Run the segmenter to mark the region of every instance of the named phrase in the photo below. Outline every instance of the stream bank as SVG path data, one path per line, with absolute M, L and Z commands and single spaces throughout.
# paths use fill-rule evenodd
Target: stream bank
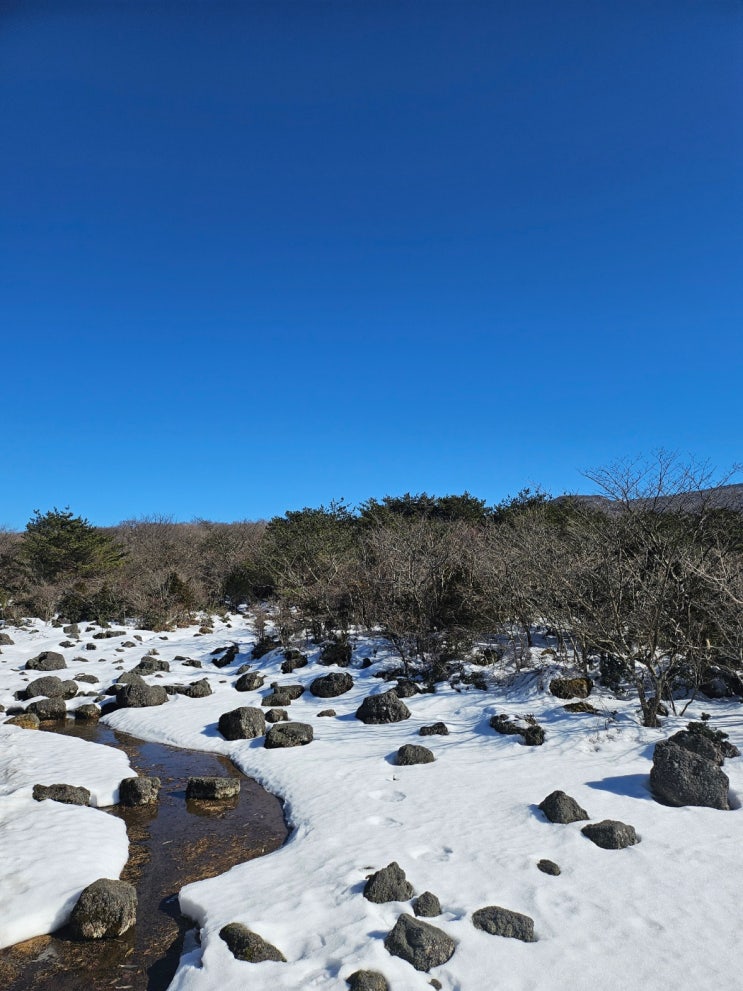
M 221 874 L 235 865 L 280 848 L 288 834 L 280 800 L 240 772 L 225 756 L 149 743 L 115 731 L 104 724 L 82 724 L 67 720 L 64 724 L 50 725 L 49 730 L 124 750 L 136 774 L 161 778 L 160 800 L 154 805 L 131 808 L 116 805 L 105 811 L 124 820 L 129 838 L 129 859 L 121 877 L 136 886 L 138 898 L 137 925 L 120 938 L 88 942 L 73 940 L 65 927 L 52 935 L 42 936 L 0 951 L 0 986 L 7 991 L 125 991 L 165 991 L 176 971 L 185 935 L 194 923 L 179 914 L 178 893 L 184 885 Z M 189 776 L 238 776 L 241 786 L 239 796 L 226 802 L 186 801 L 186 782 Z

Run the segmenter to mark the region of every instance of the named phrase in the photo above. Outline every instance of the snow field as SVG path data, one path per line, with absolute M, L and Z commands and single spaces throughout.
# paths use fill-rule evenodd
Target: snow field
M 364 726 L 353 715 L 364 696 L 390 687 L 372 675 L 392 659 L 379 642 L 358 645 L 355 660 L 379 648 L 372 669 L 350 668 L 356 684 L 349 693 L 334 699 L 316 699 L 307 692 L 287 709 L 291 719 L 312 724 L 316 738 L 308 747 L 266 751 L 261 740 L 227 742 L 215 730 L 219 714 L 241 705 L 259 705 L 263 692 L 237 693 L 232 687 L 236 667 L 248 660 L 253 636 L 249 628 L 217 626 L 213 635 L 194 638 L 195 629 L 169 634 L 167 640 L 139 631 L 145 642 L 119 655 L 113 652 L 117 641 L 103 641 L 89 662 L 70 662 L 80 649 L 59 649 L 59 631 L 38 625 L 34 634 L 19 634 L 0 658 L 0 701 L 7 706 L 26 658 L 44 649 L 57 649 L 69 659 L 65 679 L 85 669 L 111 681 L 123 656 L 128 671 L 152 645 L 173 670 L 151 684 L 209 679 L 215 694 L 199 700 L 173 695 L 164 707 L 120 710 L 105 718 L 111 726 L 145 739 L 228 754 L 241 769 L 284 798 L 293 833 L 283 849 L 182 889 L 180 906 L 201 928 L 201 945 L 184 954 L 172 991 L 345 989 L 345 978 L 359 968 L 383 971 L 393 989 L 423 990 L 435 976 L 446 991 L 521 991 L 563 988 L 573 991 L 653 990 L 739 987 L 735 931 L 743 869 L 742 812 L 662 807 L 649 796 L 647 779 L 654 744 L 706 710 L 737 746 L 743 746 L 743 726 L 738 702 L 694 704 L 684 718 L 669 718 L 661 731 L 640 727 L 634 704 L 595 691 L 590 700 L 608 716 L 570 714 L 532 678 L 485 692 L 440 687 L 436 694 L 405 699 L 413 717 L 395 725 Z M 430 889 L 441 899 L 442 916 L 426 921 L 445 930 L 458 943 L 453 958 L 427 975 L 387 953 L 382 940 L 409 903 L 371 904 L 360 894 L 367 875 L 394 860 L 404 869 L 417 894 Z M 591 821 L 614 818 L 635 825 L 642 843 L 621 851 L 601 850 L 580 834 L 580 824 L 549 824 L 535 806 L 554 789 L 564 790 L 588 811 Z M 531 944 L 491 936 L 472 927 L 474 910 L 493 903 L 533 916 L 538 942 Z M 235 960 L 218 934 L 223 925 L 241 921 L 282 950 L 288 962 L 251 964 Z M 23 785 L 13 778 L 22 755 L 3 752 L 0 764 L 11 784 L 0 829 L 12 858 L 24 845 L 12 824 L 56 803 L 23 803 Z M 546 744 L 532 749 L 490 730 L 488 719 L 494 713 L 533 714 L 546 730 Z M 312 650 L 310 666 L 283 676 L 279 651 L 250 664 L 273 681 L 306 684 L 333 669 L 317 666 Z M 397 768 L 392 756 L 403 743 L 422 743 L 436 754 L 434 764 Z M 218 670 L 208 660 L 211 649 L 238 640 L 242 653 L 230 667 Z M 742 759 L 725 762 L 732 789 L 743 794 Z M 449 726 L 450 736 L 420 738 L 419 727 L 440 720 Z M 540 858 L 555 860 L 563 870 L 560 877 L 544 876 L 535 865 Z M 173 660 L 176 654 L 200 658 L 204 669 L 185 668 Z M 46 734 L 5 728 L 4 733 L 33 742 Z M 58 806 L 53 814 L 76 812 L 114 821 L 91 810 Z M 58 847 L 51 832 L 47 859 L 53 861 Z M 317 718 L 317 712 L 332 706 L 338 717 Z

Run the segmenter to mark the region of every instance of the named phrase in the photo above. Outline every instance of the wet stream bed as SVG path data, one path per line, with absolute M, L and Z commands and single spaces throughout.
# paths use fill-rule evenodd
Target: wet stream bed
M 194 923 L 179 914 L 178 891 L 188 883 L 221 874 L 237 864 L 275 850 L 283 844 L 288 833 L 279 799 L 245 776 L 226 757 L 144 742 L 101 725 L 68 722 L 49 729 L 126 751 L 135 774 L 161 778 L 160 800 L 154 805 L 129 808 L 116 805 L 105 811 L 124 820 L 129 838 L 129 859 L 121 877 L 137 887 L 138 904 L 136 928 L 119 938 L 85 942 L 73 939 L 65 928 L 0 951 L 0 986 L 6 991 L 106 991 L 165 991 L 173 977 L 181 954 L 184 936 Z M 186 783 L 189 776 L 236 776 L 242 781 L 239 796 L 224 802 L 186 801 Z

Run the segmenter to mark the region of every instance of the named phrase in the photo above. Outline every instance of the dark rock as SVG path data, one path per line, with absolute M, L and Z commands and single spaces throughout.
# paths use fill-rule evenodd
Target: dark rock
M 27 699 L 43 696 L 49 698 L 73 699 L 77 694 L 78 686 L 74 681 L 63 681 L 55 676 L 47 676 L 31 681 L 27 686 L 23 695 Z
M 657 700 L 656 696 L 647 696 L 646 703 L 648 707 L 655 705 L 656 715 L 666 717 L 669 715 L 669 708 L 662 702 Z
M 543 744 L 545 737 L 545 732 L 543 728 L 529 719 L 514 721 L 508 716 L 503 714 L 491 717 L 490 725 L 496 732 L 506 735 L 518 735 L 522 737 L 525 746 L 538 746 Z
M 592 688 L 592 682 L 590 678 L 584 677 L 576 677 L 574 678 L 556 678 L 551 680 L 549 686 L 550 693 L 556 697 L 562 699 L 569 699 L 574 698 L 585 699 L 591 694 Z
M 74 647 L 76 642 L 68 640 L 64 640 L 59 643 L 59 647 L 67 648 Z
M 46 786 L 41 784 L 34 785 L 32 795 L 36 801 L 52 800 L 60 803 L 84 806 L 89 806 L 91 794 L 87 788 L 61 783 Z
M 743 696 L 743 681 L 739 673 L 712 664 L 706 670 L 699 690 L 710 699 L 717 699 Z
M 93 651 L 97 650 L 97 645 L 91 642 L 88 643 L 84 645 L 84 647 L 87 651 Z
M 659 742 L 655 747 L 650 775 L 650 784 L 652 792 L 659 801 L 672 806 L 700 806 L 723 810 L 729 810 L 729 779 L 716 760 L 706 758 L 670 739 Z
M 26 729 L 38 729 L 40 725 L 40 719 L 34 712 L 23 712 L 9 717 L 4 724 L 9 725 L 14 725 Z
M 222 928 L 219 934 L 236 959 L 253 963 L 257 963 L 265 961 L 286 962 L 286 958 L 276 947 L 269 943 L 240 923 L 230 923 Z
M 98 640 L 109 639 L 121 637 L 126 635 L 126 631 L 122 630 L 103 630 L 93 635 L 93 639 Z
M 553 876 L 558 876 L 562 873 L 560 867 L 554 862 L 548 859 L 541 859 L 537 864 L 537 868 L 544 873 Z
M 577 821 L 586 821 L 590 818 L 587 812 L 572 798 L 562 791 L 556 790 L 550 794 L 537 806 L 552 823 L 566 824 Z
M 75 681 L 79 683 L 83 683 L 94 684 L 98 683 L 100 679 L 93 674 L 83 673 L 84 674 L 75 675 Z
M 133 684 L 128 684 L 119 689 L 116 696 L 118 705 L 122 707 L 130 707 L 134 708 L 159 706 L 168 701 L 168 695 L 164 687 Z
M 251 655 L 253 659 L 257 660 L 281 646 L 280 639 L 270 636 L 266 636 L 259 639 L 253 647 Z
M 287 649 L 284 653 L 284 660 L 281 665 L 281 669 L 282 673 L 287 674 L 291 673 L 295 670 L 308 666 L 308 657 L 297 650 L 291 649 Z
M 395 763 L 400 766 L 405 766 L 431 763 L 435 761 L 434 754 L 428 748 L 418 745 L 407 744 L 400 747 L 397 751 Z
M 11 646 L 15 644 L 15 643 L 9 635 L 5 633 L 0 633 L 0 645 L 5 646 Z
M 337 697 L 351 690 L 354 684 L 353 679 L 347 672 L 334 672 L 324 676 L 318 677 L 311 682 L 309 690 L 312 695 L 319 698 L 332 698 Z
M 425 891 L 420 895 L 414 899 L 412 905 L 414 913 L 416 917 L 435 917 L 441 914 L 441 907 L 440 902 L 436 895 L 429 891 Z
M 204 678 L 185 686 L 176 686 L 176 692 L 187 697 L 194 698 L 202 698 L 212 695 L 212 690 L 208 679 Z
M 137 899 L 135 886 L 123 881 L 110 879 L 99 879 L 84 889 L 73 910 L 70 922 L 73 933 L 79 938 L 88 939 L 97 939 L 109 937 L 118 937 L 135 925 L 136 919 Z
M 81 722 L 96 722 L 100 719 L 102 712 L 98 705 L 87 703 L 76 708 L 73 713 L 75 720 Z
M 234 643 L 226 648 L 220 648 L 211 652 L 212 662 L 217 668 L 222 668 L 232 663 L 239 653 L 239 648 L 238 644 Z
M 308 724 L 293 722 L 281 722 L 272 726 L 267 732 L 264 745 L 268 749 L 285 748 L 308 745 L 313 739 L 313 728 Z
M 41 722 L 51 722 L 65 719 L 67 714 L 64 700 L 59 698 L 45 698 L 30 703 L 27 707 L 27 712 L 33 713 L 38 717 Z
M 122 672 L 117 678 L 112 689 L 112 693 L 116 694 L 118 690 L 115 686 L 134 685 L 146 686 L 147 682 L 142 677 L 135 669 L 127 672 Z
M 516 939 L 526 942 L 535 942 L 534 923 L 531 918 L 523 914 L 497 906 L 488 906 L 474 912 L 472 919 L 475 927 L 490 934 Z
M 222 776 L 210 777 L 190 777 L 187 782 L 186 798 L 190 800 L 222 800 L 232 798 L 238 795 L 240 791 L 240 780 L 236 777 L 226 777 Z
M 725 762 L 721 749 L 711 737 L 701 734 L 693 733 L 686 730 L 682 730 L 673 734 L 668 741 L 684 749 L 720 766 Z
M 237 676 L 242 675 L 251 670 L 252 665 L 246 662 L 238 666 L 234 673 Z
M 275 690 L 261 700 L 261 705 L 264 707 L 276 706 L 281 707 L 286 707 L 290 706 L 293 700 L 290 694 L 279 690 Z
M 365 698 L 356 712 L 356 718 L 366 724 L 381 724 L 398 722 L 410 718 L 411 713 L 404 702 L 400 700 L 394 690 L 389 691 L 376 695 L 372 695 Z
M 601 715 L 600 710 L 596 709 L 592 704 L 584 701 L 569 703 L 562 707 L 565 711 L 573 713 L 583 713 L 595 715 Z
M 241 707 L 222 714 L 218 722 L 218 730 L 226 740 L 251 739 L 262 736 L 266 730 L 265 718 L 261 709 L 253 707 Z
M 280 684 L 277 682 L 272 682 L 271 687 L 274 691 L 279 692 L 287 696 L 293 701 L 301 697 L 305 691 L 305 686 L 300 684 Z
M 65 669 L 67 666 L 64 657 L 59 653 L 52 651 L 43 651 L 26 662 L 25 669 L 30 670 L 49 671 Z
M 348 641 L 344 640 L 330 642 L 324 645 L 321 650 L 319 657 L 319 663 L 326 666 L 335 665 L 342 667 L 346 667 L 350 664 L 352 655 L 352 646 Z
M 132 648 L 136 646 L 135 642 L 130 640 L 129 640 L 122 642 L 121 647 L 124 648 Z
M 728 741 L 727 734 L 712 728 L 704 722 L 692 722 L 688 724 L 687 729 L 679 731 L 670 737 L 670 741 L 694 753 L 711 760 L 720 765 L 724 763 L 725 758 L 740 756 L 740 750 Z
M 161 782 L 159 777 L 136 776 L 124 779 L 120 782 L 119 791 L 119 801 L 122 806 L 133 807 L 157 803 Z
M 200 660 L 189 658 L 185 658 L 182 662 L 183 666 L 188 666 L 194 668 L 202 668 L 202 663 Z
M 436 722 L 436 723 L 421 727 L 419 730 L 419 735 L 424 736 L 431 736 L 435 735 L 444 736 L 449 734 L 448 728 L 444 722 Z
M 393 862 L 371 875 L 367 881 L 363 891 L 363 896 L 371 902 L 379 904 L 395 901 L 406 901 L 413 896 L 414 890 L 411 884 L 407 881 L 405 873 L 396 862 Z
M 290 720 L 286 709 L 280 708 L 270 708 L 265 714 L 265 720 L 271 724 Z
M 261 688 L 265 681 L 265 677 L 259 672 L 247 672 L 237 679 L 234 685 L 235 690 L 240 692 L 253 691 Z
M 427 971 L 448 961 L 454 953 L 455 947 L 454 940 L 441 930 L 404 913 L 398 919 L 393 929 L 384 940 L 384 944 L 390 954 L 400 957 L 410 963 L 419 971 Z
M 419 688 L 412 680 L 405 678 L 398 679 L 394 688 L 395 692 L 399 698 L 409 698 L 419 694 Z
M 359 970 L 348 977 L 346 983 L 348 984 L 350 991 L 389 991 L 389 985 L 385 977 L 379 971 Z
M 633 826 L 614 820 L 604 820 L 597 823 L 587 825 L 581 829 L 581 833 L 602 849 L 622 849 L 640 842 Z
M 317 717 L 335 717 L 337 714 L 335 709 L 330 708 L 321 710 L 317 713 Z
M 170 672 L 170 666 L 168 662 L 151 656 L 146 654 L 140 661 L 132 670 L 132 671 L 141 675 L 149 675 L 158 672 Z

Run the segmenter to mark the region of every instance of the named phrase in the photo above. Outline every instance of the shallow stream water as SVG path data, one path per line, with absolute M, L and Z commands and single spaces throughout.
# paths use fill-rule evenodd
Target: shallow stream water
M 190 751 L 141 741 L 101 725 L 68 722 L 49 729 L 126 751 L 135 774 L 161 778 L 160 798 L 156 805 L 131 808 L 115 806 L 105 811 L 125 820 L 129 839 L 129 859 L 121 877 L 137 886 L 138 904 L 136 928 L 120 938 L 88 942 L 74 941 L 65 929 L 0 951 L 0 987 L 7 991 L 165 991 L 177 968 L 185 934 L 194 924 L 179 914 L 177 892 L 186 884 L 222 873 L 237 864 L 279 848 L 288 836 L 280 800 L 240 773 L 228 759 L 215 754 Z M 185 794 L 188 776 L 239 776 L 241 783 L 240 796 L 225 802 L 186 801 Z

